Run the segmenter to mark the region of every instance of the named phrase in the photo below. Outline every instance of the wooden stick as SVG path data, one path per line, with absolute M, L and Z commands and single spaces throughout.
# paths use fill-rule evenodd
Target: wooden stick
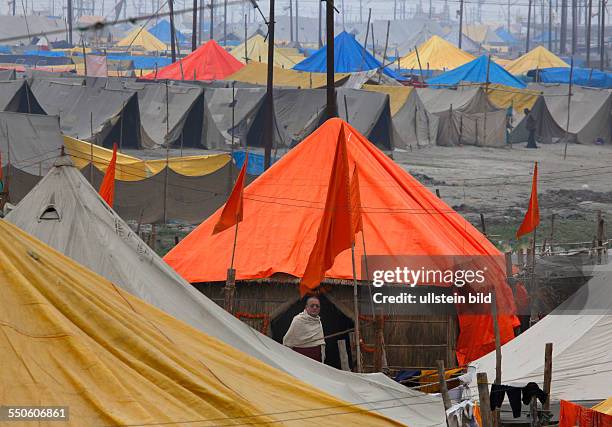
M 449 394 L 445 376 L 445 368 L 443 360 L 436 360 L 437 366 L 438 376 L 439 382 L 441 395 L 442 395 L 445 412 L 452 407 L 451 400 Z
M 538 427 L 540 426 L 539 419 L 537 411 L 537 403 L 536 396 L 531 397 L 530 408 L 530 426 L 533 427 Z
M 230 313 L 234 315 L 234 307 L 235 285 L 235 276 L 236 270 L 230 267 L 227 271 L 227 276 L 226 285 L 224 289 L 224 309 Z
M 550 411 L 550 397 L 552 378 L 552 363 L 553 343 L 546 343 L 545 348 L 545 358 L 544 377 L 544 381 L 543 390 L 548 396 L 543 406 L 544 411 Z
M 493 421 L 492 414 L 490 408 L 490 398 L 489 391 L 488 380 L 486 372 L 477 373 L 477 382 L 479 395 L 480 407 L 482 422 L 483 427 L 493 426 Z
M 487 236 L 486 225 L 485 217 L 483 213 L 480 213 L 481 226 L 483 234 L 486 236 Z
M 351 248 L 352 261 L 353 277 L 353 293 L 354 315 L 355 339 L 355 344 L 356 366 L 357 372 L 362 373 L 362 364 L 360 343 L 361 343 L 360 331 L 359 322 L 359 310 L 358 295 L 357 280 L 355 258 L 355 249 L 353 244 Z

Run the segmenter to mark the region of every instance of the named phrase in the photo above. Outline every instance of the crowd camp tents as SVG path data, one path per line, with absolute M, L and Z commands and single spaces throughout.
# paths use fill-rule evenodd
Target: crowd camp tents
M 516 88 L 524 88 L 527 86 L 522 81 L 512 75 L 485 55 L 479 57 L 459 67 L 444 73 L 436 77 L 428 79 L 427 83 L 432 86 L 452 86 L 460 84 L 461 82 L 480 83 L 494 83 Z
M 237 45 L 229 51 L 230 54 L 240 61 L 244 63 L 254 62 L 267 63 L 268 59 L 268 43 L 261 34 L 258 33 L 241 44 Z M 278 67 L 290 69 L 304 58 L 289 57 L 277 48 L 274 48 L 274 65 Z M 246 51 L 245 48 L 245 42 L 246 44 Z
M 321 73 L 305 72 L 274 67 L 273 76 L 273 82 L 275 86 L 285 87 L 306 88 L 317 88 L 326 86 L 326 75 Z M 263 63 L 250 61 L 249 63 L 234 73 L 226 77 L 226 81 L 234 81 L 264 86 L 267 84 L 267 64 Z M 346 80 L 348 74 L 341 74 L 335 73 L 334 78 L 337 84 Z
M 569 68 L 569 65 L 560 58 L 541 45 L 537 47 L 506 65 L 505 69 L 513 75 L 521 75 L 526 74 L 531 70 L 541 70 L 549 68 L 564 67 Z
M 161 41 L 151 34 L 143 27 L 136 27 L 124 38 L 115 45 L 119 47 L 124 47 L 128 50 L 160 51 L 168 50 L 166 44 Z
M 417 49 L 400 59 L 400 68 L 419 71 L 421 67 L 424 70 L 449 70 L 454 69 L 471 61 L 476 57 L 456 47 L 447 41 L 436 35 L 435 35 L 418 47 L 418 57 L 417 55 Z
M 338 118 L 327 122 L 278 161 L 244 190 L 244 219 L 240 225 L 235 257 L 236 279 L 240 282 L 237 289 L 237 312 L 255 311 L 269 315 L 275 334 L 285 334 L 279 324 L 291 320 L 283 312 L 300 303 L 294 279 L 302 276 L 314 243 L 324 204 L 334 151 L 342 132 L 347 141 L 349 162 L 359 167 L 362 205 L 369 208 L 362 214 L 369 253 L 426 255 L 498 255 L 498 251 L 489 241 L 464 219 L 431 193 L 349 125 Z M 164 259 L 185 279 L 211 295 L 220 297 L 231 253 L 233 233 L 212 234 L 212 229 L 222 212 L 218 211 L 199 226 L 168 253 Z M 460 365 L 489 352 L 494 346 L 492 332 L 492 324 L 489 316 L 459 316 L 460 335 L 455 349 Z M 345 251 L 336 258 L 334 265 L 326 274 L 332 288 L 322 297 L 343 301 L 338 309 L 350 324 L 338 325 L 340 331 L 350 328 L 352 291 L 341 282 L 353 278 L 350 251 Z M 405 349 L 395 348 L 386 349 L 389 366 L 412 362 Z M 500 277 L 495 279 L 498 295 L 507 307 L 513 306 L 512 295 L 500 271 Z M 505 316 L 502 321 L 502 341 L 513 338 L 512 326 L 515 322 Z M 446 346 L 439 346 L 431 350 L 435 357 L 449 360 Z M 399 330 L 399 343 L 405 342 L 404 330 Z M 355 256 L 361 257 L 364 250 L 358 247 Z M 281 311 L 276 301 L 285 301 Z M 420 351 L 418 357 L 424 358 L 426 352 Z M 444 342 L 449 340 L 445 329 Z
M 33 94 L 29 85 L 26 80 L 7 80 L 5 81 L 0 81 L 0 111 L 6 111 L 39 114 L 46 114 Z
M 116 284 L 89 270 L 2 219 L 0 223 L 0 278 L 2 283 L 0 347 L 2 398 L 5 405 L 61 405 L 69 407 L 69 422 L 74 425 L 135 424 L 178 424 L 198 420 L 231 425 L 236 421 L 260 424 L 290 423 L 315 416 L 327 425 L 391 426 L 400 424 L 390 419 L 339 399 L 274 368 L 180 321 L 119 288 Z M 53 221 L 53 213 L 44 213 L 41 221 Z
M 190 54 L 174 63 L 162 68 L 159 70 L 143 76 L 144 79 L 196 80 L 220 80 L 225 78 L 234 73 L 244 66 L 244 65 L 226 51 L 214 40 L 210 40 L 204 44 Z
M 344 31 L 334 37 L 334 61 L 335 73 L 346 73 L 366 71 L 374 69 L 379 70 L 382 68 L 382 64 L 376 59 L 362 46 L 356 41 L 354 36 Z M 324 46 L 307 58 L 293 67 L 297 71 L 317 72 L 322 73 L 326 72 L 327 66 L 326 58 L 327 56 L 327 46 Z M 401 80 L 401 77 L 388 67 L 384 69 L 384 74 L 394 79 Z
M 8 220 L 65 255 L 107 279 L 123 290 L 141 299 L 194 328 L 220 340 L 274 368 L 282 370 L 298 380 L 303 381 L 336 397 L 355 404 L 364 402 L 363 406 L 408 425 L 444 425 L 444 416 L 440 399 L 405 388 L 382 374 L 360 375 L 334 369 L 302 356 L 254 330 L 207 298 L 187 283 L 152 251 L 113 210 L 108 207 L 67 158 L 57 160 L 57 164 L 32 192 L 7 216 Z
M 600 137 L 606 143 L 610 143 L 612 139 L 612 132 L 610 120 L 612 109 L 612 91 L 585 87 L 573 86 L 570 107 L 569 134 L 575 142 L 592 144 Z M 556 122 L 565 129 L 568 115 L 568 85 L 529 84 L 529 88 L 542 92 L 549 110 Z
M 150 34 L 167 45 L 167 46 L 171 46 L 171 30 L 170 23 L 165 19 L 160 21 L 155 25 L 148 30 Z M 175 28 L 175 40 L 180 44 L 187 43 L 189 40 L 180 31 Z
M 419 96 L 430 113 L 435 114 L 438 118 L 438 130 L 436 144 L 444 146 L 452 146 L 460 144 L 482 146 L 505 147 L 506 108 L 499 108 L 490 101 L 482 89 L 471 87 L 463 87 L 456 89 L 437 89 L 427 88 L 417 89 Z
M 595 267 L 592 278 L 573 295 L 535 325 L 501 348 L 503 361 L 502 384 L 523 386 L 530 381 L 541 383 L 544 372 L 544 351 L 545 343 L 553 343 L 553 355 L 551 400 L 591 401 L 607 399 L 610 395 L 610 374 L 612 370 L 612 300 L 609 288 L 612 278 L 612 264 Z M 490 379 L 495 377 L 495 353 L 493 352 L 472 363 L 477 367 L 477 372 L 487 372 Z M 475 380 L 472 386 L 476 389 Z

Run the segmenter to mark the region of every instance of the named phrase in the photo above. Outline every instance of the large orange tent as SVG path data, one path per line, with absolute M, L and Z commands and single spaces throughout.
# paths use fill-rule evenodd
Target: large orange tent
M 234 73 L 245 65 L 239 61 L 226 51 L 214 40 L 210 40 L 190 54 L 161 69 L 143 76 L 144 79 L 198 80 L 220 80 Z
M 363 223 L 368 255 L 501 255 L 485 236 L 388 157 L 351 126 L 339 119 L 331 119 L 293 149 L 244 190 L 244 220 L 240 223 L 234 263 L 237 280 L 269 278 L 276 273 L 284 273 L 298 277 L 302 276 L 315 241 L 325 202 L 334 153 L 341 128 L 345 132 L 350 168 L 359 167 Z M 199 226 L 166 255 L 165 260 L 189 282 L 225 282 L 235 233 L 231 230 L 212 236 L 212 230 L 220 215 L 220 209 Z M 484 315 L 460 315 L 460 334 L 457 344 L 457 355 L 460 365 L 494 350 L 494 337 L 491 317 Z M 337 257 L 333 266 L 326 274 L 327 278 L 352 279 L 351 250 L 346 250 Z M 495 282 L 500 307 L 513 307 L 512 292 L 506 283 L 504 271 L 500 267 Z M 500 316 L 500 324 L 502 343 L 513 338 L 513 316 Z M 363 246 L 356 245 L 356 257 L 363 256 Z M 359 276 L 361 265 L 357 263 Z

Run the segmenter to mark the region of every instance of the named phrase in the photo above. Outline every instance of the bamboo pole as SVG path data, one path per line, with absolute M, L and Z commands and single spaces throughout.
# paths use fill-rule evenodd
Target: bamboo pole
M 362 362 L 361 347 L 361 338 L 359 320 L 359 309 L 357 281 L 355 258 L 355 247 L 354 242 L 351 247 L 352 268 L 353 274 L 353 294 L 354 316 L 355 340 L 356 369 L 356 371 L 359 373 L 363 372 Z
M 479 397 L 481 414 L 483 426 L 487 427 L 493 425 L 493 421 L 492 414 L 490 408 L 490 402 L 489 387 L 488 380 L 486 372 L 478 372 L 477 375 L 477 381 Z
M 572 94 L 573 78 L 573 74 L 574 62 L 573 57 L 571 57 L 570 70 L 569 84 L 568 91 L 568 108 L 566 125 L 565 138 L 564 154 L 563 159 L 565 160 L 567 157 L 567 152 L 569 136 L 569 126 L 571 114 L 571 100 Z M 575 34 L 574 32 L 573 36 L 574 38 Z M 574 40 L 571 42 L 574 43 Z
M 387 21 L 387 27 L 386 36 L 385 47 L 382 60 L 381 63 L 381 69 L 379 73 L 379 77 L 378 81 L 379 85 L 381 83 L 382 75 L 384 71 L 386 58 L 387 57 L 387 53 L 389 38 L 390 25 L 390 21 Z

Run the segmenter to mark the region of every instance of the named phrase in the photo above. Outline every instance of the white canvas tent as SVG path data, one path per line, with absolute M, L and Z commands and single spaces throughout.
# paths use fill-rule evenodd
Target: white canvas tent
M 254 357 L 340 399 L 374 410 L 390 418 L 411 426 L 445 426 L 445 419 L 441 399 L 410 390 L 381 374 L 356 374 L 337 370 L 300 355 L 254 330 L 218 306 L 186 282 L 156 255 L 98 195 L 68 158 L 59 158 L 56 165 L 7 217 L 9 221 L 95 272 L 107 278 L 125 290 L 209 335 L 213 336 Z
M 545 343 L 553 343 L 553 363 L 551 395 L 551 401 L 565 400 L 578 401 L 603 400 L 609 398 L 612 392 L 612 264 L 596 267 L 592 278 L 566 301 L 528 330 L 502 347 L 502 384 L 522 386 L 531 381 L 542 385 L 543 380 Z M 495 351 L 472 363 L 478 372 L 487 372 L 489 380 L 495 378 Z M 471 386 L 476 393 L 476 379 Z

